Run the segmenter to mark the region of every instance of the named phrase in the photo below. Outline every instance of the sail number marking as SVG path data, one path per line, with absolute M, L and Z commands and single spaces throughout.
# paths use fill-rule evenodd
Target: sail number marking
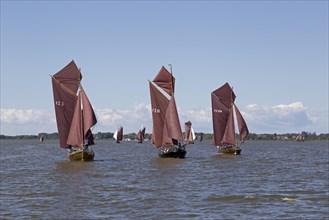
M 222 110 L 220 109 L 214 109 L 214 112 L 217 113 L 222 113 Z
M 152 108 L 152 112 L 155 113 L 160 113 L 160 109 L 154 108 Z
M 55 101 L 55 105 L 58 106 L 64 106 L 64 102 L 62 101 Z

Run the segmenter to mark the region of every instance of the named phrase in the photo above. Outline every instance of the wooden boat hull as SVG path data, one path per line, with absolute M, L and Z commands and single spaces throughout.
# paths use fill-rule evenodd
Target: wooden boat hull
M 86 149 L 78 149 L 80 150 L 76 150 L 68 154 L 68 159 L 71 161 L 93 161 L 94 157 L 94 152 L 92 150 Z
M 228 148 L 220 149 L 219 148 L 218 153 L 223 154 L 231 154 L 240 155 L 242 150 L 243 149 L 238 148 L 234 148 L 235 147 L 231 148 Z
M 184 159 L 186 154 L 187 153 L 185 149 L 181 148 L 179 148 L 174 151 L 164 152 L 159 152 L 159 157 L 164 158 L 175 158 Z

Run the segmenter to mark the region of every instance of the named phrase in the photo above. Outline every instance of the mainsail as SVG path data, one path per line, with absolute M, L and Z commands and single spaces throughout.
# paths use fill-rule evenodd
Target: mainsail
M 69 64 L 57 73 L 52 76 L 53 91 L 57 125 L 58 129 L 60 143 L 60 147 L 64 148 L 70 145 L 74 147 L 82 147 L 85 141 L 86 141 L 88 145 L 94 144 L 91 129 L 97 122 L 94 111 L 86 94 L 81 84 L 82 75 L 73 60 Z
M 240 140 L 242 144 L 249 133 L 247 126 L 240 112 L 234 103 L 236 97 L 232 89 L 228 83 L 225 83 L 223 86 L 212 92 L 211 96 L 212 104 L 212 114 L 214 134 L 213 141 L 215 145 L 219 146 L 236 145 L 235 120 L 235 116 L 239 127 Z M 235 110 L 235 115 L 234 114 Z

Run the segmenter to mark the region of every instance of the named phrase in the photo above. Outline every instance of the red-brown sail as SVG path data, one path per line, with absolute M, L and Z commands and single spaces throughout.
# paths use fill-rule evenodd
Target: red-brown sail
M 232 108 L 232 104 L 235 100 L 236 97 L 232 89 L 228 83 L 225 83 L 225 84 L 216 90 L 212 92 L 221 102 L 221 103 L 225 105 L 225 107 L 229 109 Z
M 123 128 L 121 125 L 118 130 L 117 139 L 117 141 L 122 141 L 123 139 Z
M 162 146 L 165 147 L 170 147 L 178 144 L 177 141 L 182 142 L 183 142 L 183 137 L 179 119 L 176 104 L 174 97 L 174 95 L 173 94 L 169 102 L 165 117 L 165 121 L 163 129 L 163 137 Z
M 82 86 L 80 87 L 81 91 L 82 98 L 83 118 L 83 122 L 84 140 L 87 139 L 88 141 L 88 145 L 92 145 L 94 144 L 94 140 L 93 136 L 91 132 L 91 128 L 97 123 L 97 120 L 94 111 L 88 98 Z
M 58 82 L 66 87 L 75 94 L 76 94 L 81 81 L 82 77 L 81 73 L 74 61 L 72 60 L 70 63 L 58 72 L 52 76 L 58 81 Z
M 211 94 L 212 108 L 212 113 L 213 125 L 214 133 L 213 140 L 213 144 L 220 146 L 222 145 L 222 141 L 225 131 L 227 120 L 229 114 L 229 110 L 214 93 Z
M 244 142 L 249 133 L 249 131 L 246 123 L 239 110 L 235 104 L 234 105 L 235 111 L 237 119 L 239 129 L 240 139 L 241 142 Z
M 61 70 L 59 72 L 52 76 L 52 83 L 54 100 L 54 104 L 56 116 L 57 126 L 59 135 L 60 147 L 65 148 L 67 145 L 67 140 L 72 120 L 77 99 L 76 93 L 79 85 L 80 84 L 81 74 L 79 70 L 72 60 L 68 65 Z
M 75 105 L 74 114 L 72 120 L 69 134 L 67 140 L 67 145 L 70 145 L 74 147 L 79 147 L 83 146 L 83 140 L 84 142 L 83 133 L 82 119 L 81 100 L 81 92 L 79 92 L 78 98 L 76 102 L 76 107 Z
M 231 109 L 228 116 L 225 130 L 222 141 L 221 145 L 234 145 L 236 144 L 235 129 L 234 122 L 233 109 Z
M 151 103 L 151 107 L 153 123 L 152 132 L 152 145 L 153 143 L 156 147 L 160 147 L 162 146 L 163 126 L 164 128 L 165 117 L 166 111 L 169 104 L 169 101 L 167 97 L 159 91 L 159 89 L 151 82 L 149 82 L 150 91 Z
M 188 122 L 185 122 L 185 140 L 188 141 L 192 141 L 191 129 L 192 123 L 190 121 L 186 121 Z
M 162 67 L 157 75 L 154 79 L 153 82 L 161 88 L 167 93 L 171 96 L 173 94 L 175 86 L 175 79 L 171 73 L 163 66 Z

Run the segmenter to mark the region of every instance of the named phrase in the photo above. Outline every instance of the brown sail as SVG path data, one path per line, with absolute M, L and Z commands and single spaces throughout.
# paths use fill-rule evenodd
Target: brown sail
M 91 132 L 91 128 L 97 123 L 97 120 L 94 111 L 88 98 L 82 86 L 80 84 L 80 89 L 72 121 L 70 131 L 67 142 L 67 145 L 69 145 L 77 147 L 81 147 L 85 144 L 92 145 L 94 144 L 94 141 L 93 136 Z
M 171 96 L 173 94 L 175 87 L 175 79 L 171 73 L 163 66 L 162 67 L 157 75 L 154 79 L 153 82 L 161 88 L 168 94 Z
M 183 137 L 179 119 L 176 104 L 174 97 L 174 95 L 173 94 L 169 102 L 165 117 L 165 121 L 163 129 L 163 137 L 162 146 L 165 147 L 171 147 L 178 144 L 178 142 L 183 142 Z
M 168 98 L 151 82 L 149 82 L 151 101 L 151 107 L 153 123 L 152 132 L 152 144 L 153 144 L 157 147 L 161 147 L 162 145 L 163 133 L 163 129 L 165 120 L 165 116 L 169 102 Z
M 214 134 L 213 139 L 213 143 L 217 146 L 221 146 L 222 144 L 222 140 L 225 132 L 227 120 L 229 115 L 229 110 L 222 102 L 214 93 L 211 94 L 212 108 L 212 115 Z
M 81 73 L 74 61 L 72 60 L 69 64 L 62 69 L 60 71 L 53 75 L 53 79 L 54 78 L 62 85 L 63 85 L 75 94 L 76 94 L 81 81 L 82 77 Z
M 76 93 L 80 83 L 81 75 L 79 70 L 73 60 L 69 64 L 57 73 L 52 76 L 52 83 L 54 100 L 54 104 L 56 116 L 57 126 L 59 135 L 60 147 L 65 148 L 67 145 L 67 140 L 70 129 L 76 103 L 78 99 Z
M 234 120 L 234 116 L 233 109 L 230 109 L 229 114 L 228 116 L 226 125 L 225 130 L 221 144 L 222 145 L 235 145 L 236 143 L 235 131 Z
M 81 99 L 81 92 L 79 92 L 78 99 L 77 99 L 73 117 L 72 120 L 69 134 L 67 140 L 67 145 L 70 145 L 77 148 L 78 147 L 82 147 L 83 145 L 84 138 L 83 137 L 83 131 L 82 118 Z
M 191 129 L 192 123 L 190 121 L 186 121 L 188 122 L 185 122 L 185 139 L 186 141 L 190 141 L 192 140 L 191 133 Z
M 239 110 L 235 104 L 234 105 L 235 111 L 237 119 L 239 129 L 240 139 L 241 142 L 244 142 L 247 137 L 249 133 L 249 131 L 246 123 Z
M 220 101 L 225 107 L 229 109 L 232 108 L 232 104 L 235 100 L 236 97 L 232 89 L 228 83 L 225 83 L 225 84 L 216 90 L 212 92 Z
M 118 130 L 117 139 L 117 141 L 122 141 L 123 139 L 123 128 L 121 125 Z
M 82 110 L 83 118 L 83 128 L 84 140 L 88 139 L 88 145 L 92 145 L 94 144 L 94 140 L 93 136 L 91 132 L 91 128 L 96 125 L 97 121 L 95 113 L 89 100 L 81 84 L 80 88 L 81 90 L 82 100 L 83 112 Z
M 212 104 L 212 114 L 214 135 L 213 138 L 213 144 L 219 147 L 219 151 L 226 153 L 240 154 L 241 151 L 240 146 L 245 140 L 249 133 L 247 126 L 240 112 L 234 103 L 236 97 L 232 89 L 228 83 L 225 83 L 223 86 L 212 92 L 211 96 Z M 236 140 L 235 123 L 235 115 L 238 124 L 241 143 L 237 144 Z

